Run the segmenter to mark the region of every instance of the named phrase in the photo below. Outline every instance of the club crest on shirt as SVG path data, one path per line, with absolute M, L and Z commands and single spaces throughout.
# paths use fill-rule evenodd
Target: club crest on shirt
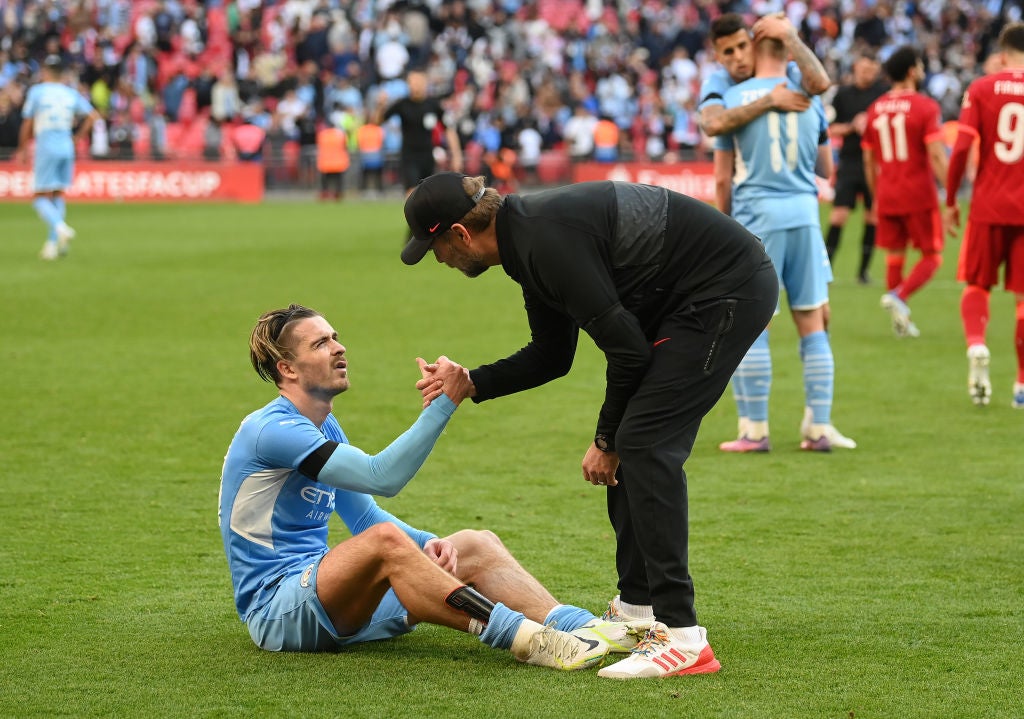
M 301 576 L 300 581 L 300 586 L 304 588 L 308 588 L 311 583 L 311 579 L 314 569 L 315 565 L 311 564 L 304 570 Z

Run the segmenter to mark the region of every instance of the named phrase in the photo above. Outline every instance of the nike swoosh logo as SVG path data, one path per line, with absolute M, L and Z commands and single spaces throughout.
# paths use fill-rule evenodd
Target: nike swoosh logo
M 656 347 L 663 343 L 668 341 L 672 338 L 669 337 L 665 337 L 667 338 L 660 339 L 656 341 L 653 343 L 653 347 Z
M 429 229 L 428 232 L 433 233 L 439 227 L 441 223 L 439 222 Z
M 600 645 L 600 642 L 596 640 L 590 640 L 577 636 L 577 640 L 578 639 L 588 645 L 588 651 L 595 649 Z

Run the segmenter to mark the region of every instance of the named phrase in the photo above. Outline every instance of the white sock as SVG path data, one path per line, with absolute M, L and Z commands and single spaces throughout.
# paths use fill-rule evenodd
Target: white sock
M 523 662 L 531 654 L 531 640 L 534 634 L 544 629 L 543 626 L 529 619 L 524 619 L 521 623 L 513 639 L 509 650 L 513 656 Z
M 669 635 L 687 645 L 703 645 L 705 640 L 700 627 L 695 625 L 690 627 L 676 627 L 668 628 Z
M 486 624 L 472 617 L 469 622 L 468 633 L 478 636 L 480 636 L 483 632 L 486 627 Z
M 626 615 L 634 619 L 654 619 L 653 609 L 652 605 L 635 605 L 624 602 L 619 598 L 618 604 L 621 611 Z

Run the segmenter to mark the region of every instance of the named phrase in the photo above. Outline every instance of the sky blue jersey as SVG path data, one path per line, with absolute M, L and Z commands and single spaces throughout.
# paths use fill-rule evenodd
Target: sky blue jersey
M 219 503 L 220 530 L 231 573 L 237 611 L 243 620 L 264 604 L 271 590 L 282 577 L 302 570 L 328 552 L 328 520 L 335 511 L 354 536 L 378 523 L 391 522 L 402 528 L 420 547 L 436 535 L 412 528 L 377 505 L 368 492 L 392 497 L 420 468 L 456 407 L 444 394 L 423 410 L 415 424 L 378 455 L 371 456 L 350 445 L 336 418 L 330 413 L 321 428 L 300 413 L 288 399 L 280 396 L 244 419 L 226 453 L 222 473 Z M 309 454 L 329 440 L 339 444 L 315 481 L 296 470 Z
M 733 179 L 733 214 L 753 217 L 756 227 L 747 227 L 757 235 L 767 229 L 781 229 L 816 225 L 820 222 L 815 174 L 819 145 L 828 144 L 828 126 L 821 98 L 814 97 L 810 108 L 802 113 L 769 111 L 731 134 L 715 138 L 715 150 L 731 150 L 735 152 L 735 169 Z M 780 78 L 753 78 L 728 88 L 724 96 L 725 108 L 747 105 L 768 93 L 780 82 Z
M 702 83 L 699 93 L 699 99 L 698 110 L 702 110 L 708 106 L 725 104 L 724 98 L 726 91 L 736 83 L 724 68 L 720 68 L 707 77 Z M 801 89 L 802 74 L 798 66 L 793 60 L 787 64 L 787 79 L 794 88 Z M 775 85 L 779 83 L 782 79 L 776 79 Z
M 87 116 L 93 111 L 93 107 L 80 93 L 69 87 L 59 83 L 46 82 L 37 84 L 29 88 L 22 112 L 22 118 L 33 121 L 33 131 L 36 142 L 36 153 L 54 156 L 74 156 L 74 150 L 72 132 L 76 117 Z

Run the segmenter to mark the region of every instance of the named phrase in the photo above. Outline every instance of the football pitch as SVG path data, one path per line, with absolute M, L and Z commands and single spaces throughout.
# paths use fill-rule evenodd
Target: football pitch
M 860 447 L 824 455 L 798 451 L 803 394 L 796 336 L 786 316 L 773 323 L 772 453 L 724 456 L 716 445 L 735 436 L 735 408 L 728 393 L 705 421 L 690 462 L 691 558 L 699 616 L 724 670 L 714 675 L 628 682 L 599 679 L 595 671 L 564 673 L 526 666 L 464 634 L 425 625 L 407 637 L 325 655 L 270 654 L 256 649 L 235 612 L 217 522 L 219 475 L 224 453 L 241 419 L 275 395 L 248 364 L 248 334 L 260 312 L 296 301 L 325 313 L 347 347 L 352 388 L 335 402 L 335 412 L 353 443 L 374 454 L 410 425 L 420 410 L 415 357 L 445 354 L 470 367 L 504 356 L 529 341 L 519 288 L 496 267 L 473 281 L 428 260 L 410 269 L 397 259 L 405 231 L 400 202 L 269 202 L 259 205 L 71 205 L 68 219 L 78 232 L 69 258 L 49 264 L 38 260 L 42 226 L 28 204 L 0 204 L 0 365 L 5 373 L 0 441 L 0 717 L 833 717 L 1020 717 L 1024 698 L 1024 412 L 1009 407 L 1015 369 L 1012 298 L 995 290 L 989 331 L 994 398 L 985 409 L 970 404 L 955 271 L 959 242 L 949 242 L 937 279 L 910 303 L 922 337 L 897 341 L 879 304 L 885 263 L 876 253 L 870 287 L 854 282 L 860 239 L 855 215 L 840 246 L 832 294 L 832 337 L 837 370 L 834 423 Z M 520 395 L 460 408 L 418 477 L 397 497 L 380 504 L 412 524 L 444 535 L 463 527 L 490 528 L 558 598 L 600 612 L 615 593 L 614 545 L 601 490 L 583 482 L 578 464 L 590 441 L 603 391 L 603 358 L 583 334 L 575 366 L 566 378 Z M 346 536 L 334 518 L 331 544 Z

